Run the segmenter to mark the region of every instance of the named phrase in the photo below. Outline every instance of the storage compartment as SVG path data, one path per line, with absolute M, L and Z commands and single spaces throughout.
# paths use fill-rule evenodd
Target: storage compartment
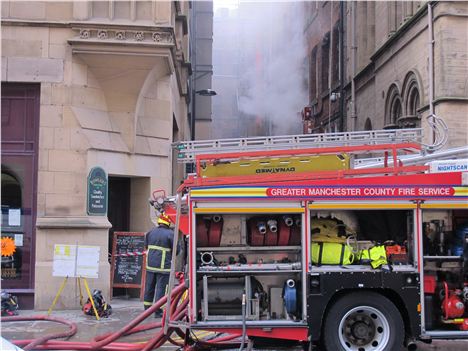
M 206 321 L 242 321 L 242 294 L 246 295 L 246 320 L 253 321 L 283 320 L 292 321 L 301 320 L 302 314 L 302 284 L 299 273 L 291 274 L 274 274 L 259 273 L 255 274 L 220 276 L 202 274 L 197 285 L 197 295 L 199 296 L 200 310 L 199 320 Z
M 423 210 L 422 217 L 424 268 L 424 290 L 425 302 L 430 306 L 425 306 L 425 319 L 426 331 L 468 331 L 468 210 L 441 210 Z
M 195 265 L 196 269 L 197 321 L 204 323 L 223 322 L 242 323 L 242 295 L 246 296 L 245 320 L 252 324 L 259 320 L 263 323 L 296 323 L 305 320 L 305 299 L 303 295 L 303 284 L 304 278 L 302 250 L 302 215 L 276 213 L 246 214 L 214 214 L 198 214 L 195 218 L 196 234 Z M 214 224 L 219 226 L 213 230 Z
M 413 251 L 412 242 L 414 234 L 414 210 L 340 210 L 324 211 L 311 211 L 310 235 L 311 239 L 311 261 L 318 266 L 324 265 L 351 266 L 359 265 L 373 269 L 391 265 L 411 265 L 413 261 Z

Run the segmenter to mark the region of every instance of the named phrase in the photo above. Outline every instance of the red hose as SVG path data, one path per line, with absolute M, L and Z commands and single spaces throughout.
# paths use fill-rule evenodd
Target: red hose
M 90 343 L 70 342 L 61 341 L 44 343 L 53 338 L 70 336 L 76 334 L 76 324 L 53 317 L 42 316 L 38 316 L 39 320 L 48 320 L 55 321 L 74 326 L 71 331 L 64 333 L 48 335 L 37 339 L 27 340 L 17 340 L 12 342 L 19 346 L 28 345 L 30 350 L 33 346 L 36 349 L 60 349 L 91 350 L 96 350 L 100 349 L 112 351 L 129 350 L 141 350 L 143 345 L 123 344 L 111 344 L 111 343 L 136 327 L 141 322 L 167 302 L 167 296 L 164 296 L 148 309 L 141 314 L 120 330 L 104 337 L 100 336 L 95 338 L 96 340 Z M 11 321 L 19 321 L 34 320 L 38 317 L 24 317 L 3 317 L 2 321 L 6 322 Z M 181 283 L 171 293 L 176 296 L 183 296 L 179 294 L 185 290 L 185 284 Z M 174 303 L 178 303 L 178 299 L 174 299 Z M 146 325 L 145 330 L 149 329 Z M 42 347 L 38 346 L 43 343 Z M 111 347 L 106 347 L 108 345 Z
M 92 350 L 97 350 L 121 337 L 127 332 L 131 330 L 140 323 L 157 310 L 165 303 L 167 302 L 167 296 L 164 296 L 153 305 L 137 317 L 124 327 L 118 331 L 107 337 L 97 342 L 95 341 L 91 342 Z M 185 283 L 180 283 L 171 293 L 171 295 L 177 295 L 181 291 L 185 289 Z
M 126 336 L 140 332 L 156 328 L 158 328 L 162 327 L 162 322 L 154 322 L 152 323 L 145 324 L 138 326 L 137 326 L 127 332 L 124 333 L 123 336 Z M 177 304 L 183 295 L 185 291 L 181 291 L 181 292 L 177 294 L 174 298 L 172 303 L 171 304 L 171 315 L 173 315 L 176 308 L 177 308 Z M 104 334 L 102 334 L 97 336 L 92 340 L 96 342 L 97 342 L 106 338 L 113 334 L 112 332 Z M 163 318 L 164 320 L 164 315 Z
M 73 336 L 77 331 L 77 327 L 75 323 L 59 318 L 47 316 L 48 315 L 39 315 L 34 317 L 28 316 L 21 316 L 1 317 L 1 322 L 22 321 L 39 320 L 44 321 L 48 321 L 60 323 L 67 325 L 71 328 L 68 331 L 51 334 L 46 335 L 36 339 L 28 340 L 30 342 L 23 347 L 26 351 L 34 349 L 36 346 L 44 343 L 51 339 L 54 339 Z
M 174 332 L 183 339 L 187 337 L 183 331 L 173 326 L 168 329 L 168 333 L 164 336 L 164 330 L 161 330 L 144 344 L 119 343 L 114 341 L 122 336 L 132 334 L 151 329 L 162 327 L 164 323 L 158 322 L 137 326 L 140 323 L 167 302 L 167 296 L 164 296 L 153 305 L 125 326 L 116 332 L 104 334 L 95 337 L 92 342 L 79 342 L 50 340 L 62 337 L 69 337 L 76 333 L 76 324 L 72 322 L 67 321 L 54 317 L 43 316 L 27 317 L 3 317 L 2 322 L 15 321 L 41 320 L 58 322 L 71 326 L 70 331 L 48 335 L 36 339 L 11 341 L 16 345 L 25 348 L 25 350 L 68 350 L 91 351 L 99 350 L 108 351 L 150 351 L 163 345 L 167 341 L 177 346 L 183 346 L 183 344 L 172 339 L 170 335 Z M 168 310 L 172 313 L 170 322 L 174 322 L 180 320 L 186 316 L 187 312 L 188 298 L 180 302 L 185 290 L 185 284 L 182 283 L 173 290 L 171 294 L 173 298 L 171 305 Z M 238 337 L 240 335 L 229 335 L 208 340 L 197 340 L 194 345 L 204 346 L 225 345 L 230 343 L 225 343 Z
M 164 335 L 164 330 L 160 330 L 150 341 L 145 344 L 142 350 L 143 351 L 149 351 L 153 349 L 161 346 L 165 343 L 172 333 L 174 329 L 175 328 L 169 328 L 168 331 L 167 335 Z M 171 321 L 175 321 L 181 319 L 186 313 L 185 306 L 181 305 L 180 312 L 177 310 L 175 315 L 174 316 L 171 320 Z M 188 299 L 187 302 L 188 304 Z

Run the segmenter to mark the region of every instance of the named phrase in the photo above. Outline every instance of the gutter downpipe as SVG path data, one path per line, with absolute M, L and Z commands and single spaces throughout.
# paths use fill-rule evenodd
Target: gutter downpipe
M 356 131 L 357 120 L 355 98 L 355 86 L 356 64 L 356 53 L 357 49 L 356 44 L 356 1 L 352 1 L 352 5 L 351 10 L 352 14 L 351 19 L 352 43 L 351 67 L 352 69 L 351 92 L 351 112 L 352 126 L 351 124 L 352 131 Z
M 434 57 L 433 59 L 434 51 L 433 20 L 432 7 L 430 2 L 428 2 L 428 29 L 429 41 L 428 45 L 429 53 L 428 51 L 429 67 L 429 115 L 432 123 L 435 124 L 434 105 Z M 435 144 L 435 132 L 436 131 L 432 130 L 431 137 L 431 144 Z
M 329 46 L 328 79 L 328 130 L 329 132 L 333 132 L 331 124 L 331 106 L 332 108 L 331 97 L 332 92 L 331 90 L 332 84 L 331 79 L 332 81 L 332 73 L 333 51 L 333 47 L 334 43 L 333 38 L 333 2 L 330 2 L 330 37 Z
M 434 52 L 435 42 L 434 37 L 432 4 L 428 2 L 428 19 L 429 51 L 428 55 L 429 61 L 429 109 L 430 113 L 426 120 L 432 130 L 431 140 L 431 144 L 425 145 L 428 152 L 433 152 L 443 147 L 448 142 L 448 132 L 449 130 L 443 118 L 439 117 L 435 114 L 435 108 L 434 97 L 435 93 L 434 72 Z
M 348 129 L 345 124 L 346 122 L 344 112 L 344 104 L 345 100 L 344 87 L 344 2 L 340 0 L 340 24 L 339 33 L 340 31 L 339 38 L 339 68 L 340 90 L 340 102 L 339 111 L 341 118 L 341 122 L 340 131 L 343 132 Z

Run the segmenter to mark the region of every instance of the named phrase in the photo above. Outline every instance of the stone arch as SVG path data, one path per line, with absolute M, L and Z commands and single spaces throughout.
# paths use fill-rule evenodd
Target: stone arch
M 421 84 L 417 72 L 411 70 L 406 76 L 404 82 L 402 94 L 404 103 L 404 113 L 402 117 L 398 123 L 403 127 L 416 127 L 420 125 L 420 117 L 418 111 L 421 105 L 422 96 L 421 93 Z
M 402 89 L 402 96 L 405 97 L 409 94 L 407 94 L 411 87 L 415 85 L 417 86 L 419 93 L 419 95 L 420 105 L 424 105 L 424 86 L 423 86 L 421 77 L 419 73 L 416 69 L 413 69 L 408 72 L 405 77 Z
M 396 83 L 393 83 L 388 90 L 387 95 L 385 106 L 385 113 L 384 128 L 389 129 L 398 128 L 398 121 L 401 117 L 403 113 L 403 106 L 399 88 Z

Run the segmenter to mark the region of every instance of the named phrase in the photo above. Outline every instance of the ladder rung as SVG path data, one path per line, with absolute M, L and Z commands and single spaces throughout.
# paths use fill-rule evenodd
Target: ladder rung
M 415 143 L 422 143 L 422 128 L 413 128 L 411 129 L 374 130 L 370 131 L 348 132 L 313 134 L 309 134 L 278 136 L 239 138 L 235 138 L 212 140 L 184 141 L 173 144 L 173 147 L 178 151 L 177 162 L 186 163 L 194 162 L 196 155 L 236 152 L 275 150 L 307 148 L 314 148 L 340 146 L 373 145 L 408 142 Z

